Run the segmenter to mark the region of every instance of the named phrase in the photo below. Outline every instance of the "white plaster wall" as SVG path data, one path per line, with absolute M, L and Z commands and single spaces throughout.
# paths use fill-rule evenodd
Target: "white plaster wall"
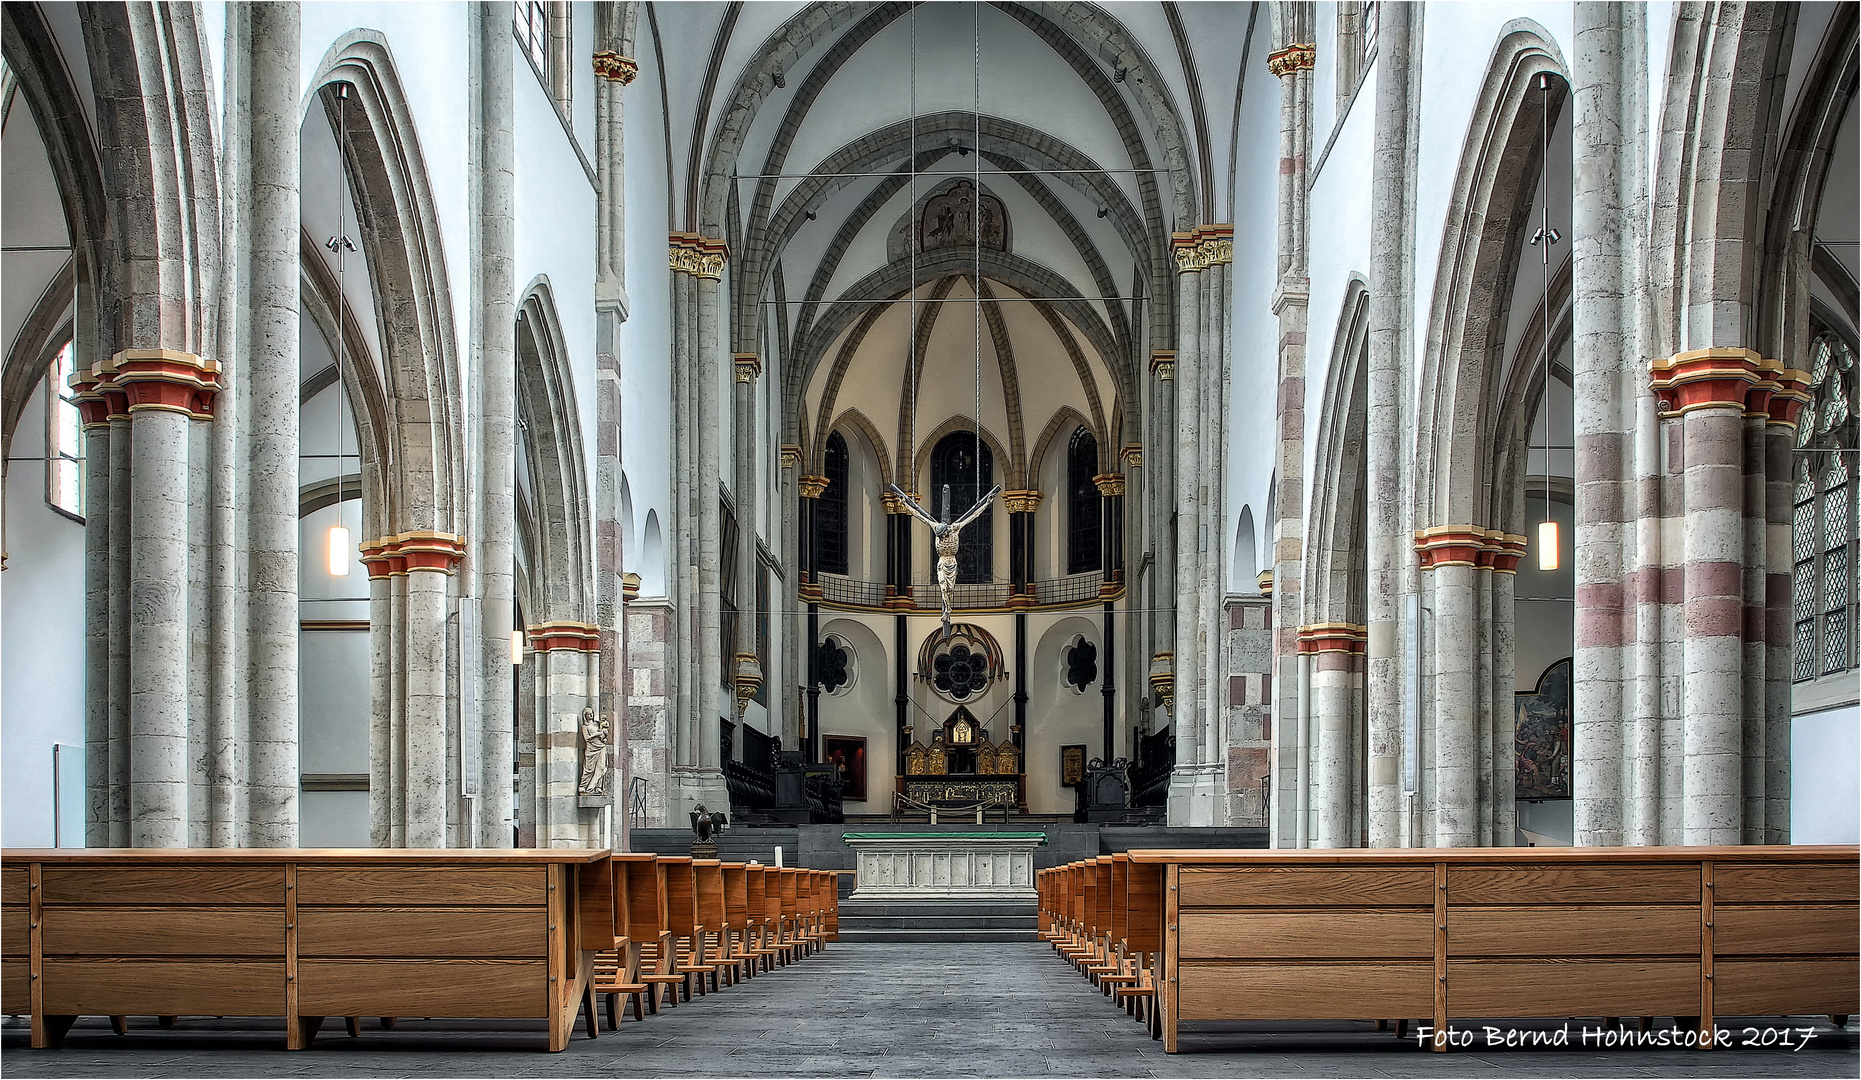
M 386 40 L 413 119 L 414 131 L 402 133 L 418 151 L 433 197 L 450 289 L 454 337 L 461 354 L 457 358 L 460 394 L 470 401 L 469 373 L 464 356 L 471 319 L 470 190 L 469 148 L 471 95 L 464 58 L 470 55 L 468 28 L 473 13 L 468 5 L 434 0 L 388 4 L 333 0 L 303 5 L 301 69 L 307 114 L 316 73 L 335 41 L 360 26 L 381 33 Z M 304 207 L 307 220 L 315 213 L 316 200 L 307 197 Z M 366 293 L 360 294 L 366 306 L 373 307 Z M 330 234 L 313 232 L 319 240 Z
M 1861 774 L 1861 707 L 1851 706 L 1792 717 L 1791 804 L 1791 841 L 1800 844 L 1861 843 L 1861 792 L 1855 779 Z
M 667 576 L 662 535 L 670 516 L 671 461 L 670 272 L 667 260 L 668 204 L 664 119 L 660 97 L 660 77 L 648 24 L 642 12 L 635 50 L 641 67 L 637 79 L 624 90 L 626 195 L 625 226 L 626 284 L 632 315 L 621 328 L 617 345 L 621 370 L 623 455 L 642 543 L 622 554 L 627 569 L 642 576 L 643 595 L 663 594 Z M 647 515 L 655 515 L 660 543 L 647 542 Z
M 1232 268 L 1228 435 L 1225 504 L 1231 515 L 1244 505 L 1264 506 L 1269 497 L 1278 437 L 1278 322 L 1270 307 L 1277 276 L 1277 228 L 1279 80 L 1266 69 L 1264 57 L 1271 43 L 1271 20 L 1264 11 L 1255 24 L 1254 61 L 1243 75 L 1246 81 L 1239 127 L 1239 145 L 1249 150 L 1237 156 L 1233 217 L 1235 258 Z M 1259 515 L 1259 548 L 1271 563 L 1272 520 Z M 1229 516 L 1225 533 L 1232 536 L 1237 522 Z M 1158 432 L 1152 440 L 1170 438 L 1172 433 Z
M 1099 619 L 1075 615 L 1040 619 L 1046 626 L 1036 628 L 1034 617 L 1030 617 L 1030 634 L 1034 639 L 1028 653 L 1032 667 L 1026 674 L 1029 694 L 1028 727 L 1025 733 L 1028 808 L 1031 813 L 1070 814 L 1075 806 L 1074 790 L 1060 785 L 1060 745 L 1085 743 L 1087 759 L 1116 757 L 1103 746 L 1103 710 L 1102 681 L 1089 684 L 1081 693 L 1064 681 L 1064 649 L 1082 636 L 1097 646 L 1100 681 L 1107 673 L 1103 631 Z M 1012 651 L 1012 641 L 1004 641 L 1004 647 Z
M 1353 274 L 1368 280 L 1371 236 L 1370 195 L 1374 130 L 1372 109 L 1359 107 L 1350 112 L 1311 186 L 1309 212 L 1312 225 L 1308 251 L 1310 298 L 1307 317 L 1305 382 L 1306 436 L 1304 447 L 1307 517 L 1318 501 L 1310 487 L 1318 477 L 1319 429 L 1327 404 L 1325 393 L 1344 304 Z M 1425 318 L 1425 293 L 1418 291 L 1418 318 Z M 1267 469 L 1273 456 L 1269 450 Z
M 583 441 L 584 490 L 592 492 L 596 438 L 594 307 L 596 194 L 557 116 L 554 104 L 528 64 L 513 52 L 515 97 L 515 286 L 521 291 L 538 278 L 547 278 L 561 329 Z M 574 58 L 577 72 L 591 68 L 579 51 Z M 593 506 L 581 510 L 591 519 Z
M 1413 355 L 1417 358 L 1415 390 L 1418 394 L 1431 305 L 1435 291 L 1447 211 L 1463 151 L 1470 137 L 1484 137 L 1468 130 L 1497 43 L 1512 28 L 1523 28 L 1546 34 L 1567 68 L 1571 50 L 1573 8 L 1569 3 L 1511 3 L 1477 2 L 1427 5 L 1421 28 L 1421 84 L 1416 99 L 1419 108 L 1415 222 L 1415 321 L 1413 331 Z M 1314 204 L 1313 221 L 1322 221 Z M 1365 205 L 1369 204 L 1365 169 Z
M 0 582 L 0 841 L 7 846 L 51 846 L 53 842 L 52 777 L 53 743 L 61 743 L 61 841 L 68 846 L 84 846 L 84 527 L 51 509 L 45 502 L 44 429 L 46 380 L 40 380 L 17 425 L 5 482 L 5 541 L 7 568 Z
M 845 801 L 847 813 L 882 813 L 890 811 L 897 757 L 893 670 L 892 657 L 883 642 L 891 640 L 892 618 L 883 616 L 831 616 L 823 612 L 820 635 L 838 637 L 852 655 L 852 680 L 831 694 L 822 694 L 819 700 L 820 729 L 823 735 L 866 737 L 867 799 Z M 916 723 L 918 738 L 926 738 L 927 725 Z

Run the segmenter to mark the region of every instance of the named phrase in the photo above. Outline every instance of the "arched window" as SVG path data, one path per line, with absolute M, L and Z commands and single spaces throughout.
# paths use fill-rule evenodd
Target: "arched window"
M 944 518 L 943 489 L 947 484 L 950 489 L 949 517 L 953 519 L 966 511 L 995 484 L 992 453 L 986 443 L 979 442 L 974 432 L 958 431 L 945 436 L 934 449 L 931 462 L 931 490 L 926 493 L 926 509 L 939 518 Z M 993 581 L 993 507 L 962 530 L 958 556 L 958 582 L 985 583 Z
M 830 483 L 819 498 L 816 509 L 816 533 L 818 549 L 818 570 L 824 573 L 849 574 L 848 516 L 849 512 L 849 460 L 847 442 L 838 431 L 828 437 L 824 460 L 824 474 Z
M 1853 348 L 1831 332 L 1823 332 L 1813 340 L 1808 365 L 1812 396 L 1799 413 L 1794 494 L 1793 553 L 1793 673 L 1796 681 L 1810 680 L 1854 667 L 1856 520 L 1852 452 L 1857 445 L 1855 404 L 1857 374 Z
M 61 513 L 81 521 L 84 511 L 82 419 L 69 384 L 74 371 L 73 344 L 68 340 L 56 355 L 48 371 L 46 399 L 46 498 L 49 505 Z
M 1071 574 L 1091 572 L 1101 568 L 1101 497 L 1094 480 L 1098 463 L 1098 450 L 1095 438 L 1087 428 L 1079 427 L 1073 435 L 1068 448 L 1067 491 L 1068 543 L 1067 572 Z

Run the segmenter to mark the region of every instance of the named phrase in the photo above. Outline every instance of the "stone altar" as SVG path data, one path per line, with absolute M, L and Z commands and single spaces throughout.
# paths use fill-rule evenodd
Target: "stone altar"
M 1043 832 L 848 832 L 843 839 L 856 853 L 856 887 L 850 898 L 856 900 L 1026 901 L 1036 899 L 1033 862 L 1034 849 L 1047 843 Z

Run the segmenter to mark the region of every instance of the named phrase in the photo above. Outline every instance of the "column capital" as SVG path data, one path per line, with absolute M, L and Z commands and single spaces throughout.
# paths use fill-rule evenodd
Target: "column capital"
M 465 543 L 463 537 L 434 531 L 412 531 L 386 536 L 361 545 L 361 561 L 367 568 L 371 579 L 405 574 L 418 570 L 453 574 L 465 555 Z
M 1277 77 L 1284 77 L 1303 70 L 1310 70 L 1315 66 L 1316 50 L 1315 43 L 1293 43 L 1282 49 L 1269 53 L 1266 61 L 1270 73 Z
M 741 722 L 747 706 L 763 683 L 763 675 L 758 657 L 755 653 L 739 652 L 734 657 L 735 676 L 734 681 L 734 691 L 737 722 Z
M 736 381 L 743 384 L 753 384 L 763 371 L 763 366 L 758 353 L 737 353 L 733 355 Z
M 1177 353 L 1173 350 L 1157 350 L 1152 353 L 1150 364 L 1150 370 L 1152 375 L 1160 381 L 1173 381 L 1175 377 Z
M 1452 565 L 1479 566 L 1487 545 L 1487 530 L 1474 525 L 1443 525 L 1417 530 L 1414 534 L 1414 546 L 1420 561 L 1420 568 L 1426 570 Z
M 593 67 L 595 75 L 599 78 L 618 83 L 622 86 L 629 85 L 638 75 L 638 64 L 636 60 L 611 51 L 600 51 L 593 54 Z
M 1296 632 L 1297 650 L 1300 654 L 1334 653 L 1361 654 L 1365 651 L 1367 639 L 1367 627 L 1358 624 L 1340 623 L 1322 623 L 1300 627 Z
M 629 603 L 639 598 L 642 578 L 635 572 L 626 572 L 621 575 L 621 592 L 623 603 Z
M 1004 490 L 1001 496 L 1004 505 L 1010 513 L 1032 513 L 1036 512 L 1043 497 L 1042 491 L 1034 490 Z
M 99 384 L 93 370 L 75 370 L 67 382 L 73 398 L 79 410 L 84 430 L 107 427 L 112 414 L 111 401 L 99 388 Z
M 669 234 L 669 266 L 672 271 L 711 280 L 721 280 L 721 276 L 728 259 L 728 246 L 724 240 L 708 238 L 692 233 L 674 232 Z
M 526 626 L 525 631 L 531 649 L 536 652 L 563 651 L 598 652 L 600 647 L 599 628 L 592 624 L 570 621 L 553 621 Z
M 907 515 L 912 513 L 900 498 L 887 489 L 881 492 L 880 496 L 885 513 L 889 515 Z M 914 501 L 918 495 L 914 492 L 906 492 Z
M 1754 387 L 1766 381 L 1769 371 L 1782 369 L 1775 361 L 1766 361 L 1755 352 L 1740 348 L 1709 348 L 1682 352 L 1671 357 L 1655 359 L 1650 368 L 1650 388 L 1658 398 L 1662 418 L 1679 416 L 1694 410 L 1712 408 L 1735 408 L 1743 412 Z M 1765 394 L 1762 404 L 1768 406 L 1770 394 Z
M 1226 224 L 1200 226 L 1188 232 L 1172 233 L 1172 254 L 1179 273 L 1196 272 L 1216 266 L 1232 263 L 1233 254 L 1233 226 Z
M 779 454 L 780 468 L 785 470 L 795 468 L 799 466 L 803 450 L 799 444 L 785 443 L 780 445 Z
M 817 476 L 803 475 L 798 478 L 799 492 L 802 498 L 816 499 L 820 497 L 830 484 L 830 479 L 824 476 Z
M 147 410 L 179 412 L 196 419 L 211 419 L 214 398 L 219 388 L 220 364 L 189 353 L 164 349 L 130 349 L 117 352 L 109 362 L 110 385 L 126 397 L 126 411 L 131 414 Z
M 1154 654 L 1150 661 L 1148 679 L 1150 687 L 1165 709 L 1173 711 L 1174 681 L 1174 651 L 1165 651 Z
M 1260 572 L 1257 576 L 1257 588 L 1262 596 L 1271 597 L 1273 593 L 1274 583 L 1274 571 L 1270 569 Z
M 1126 492 L 1126 481 L 1124 475 L 1119 473 L 1106 473 L 1093 476 L 1093 481 L 1102 496 L 1107 497 L 1116 497 L 1123 496 Z
M 1143 446 L 1139 443 L 1128 443 L 1123 446 L 1120 457 L 1123 463 L 1127 469 L 1142 467 L 1143 463 Z

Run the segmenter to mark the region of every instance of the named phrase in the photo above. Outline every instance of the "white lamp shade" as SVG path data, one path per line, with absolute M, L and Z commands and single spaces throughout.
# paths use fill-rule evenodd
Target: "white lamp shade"
M 1538 570 L 1543 571 L 1556 571 L 1559 567 L 1559 528 L 1557 522 L 1548 520 L 1541 523 L 1538 528 Z
M 524 634 L 521 629 L 513 629 L 511 633 L 511 661 L 514 666 L 521 666 L 523 662 Z
M 334 577 L 345 577 L 349 575 L 351 563 L 350 546 L 350 531 L 344 525 L 333 525 L 329 533 L 329 549 L 328 554 L 330 575 Z

